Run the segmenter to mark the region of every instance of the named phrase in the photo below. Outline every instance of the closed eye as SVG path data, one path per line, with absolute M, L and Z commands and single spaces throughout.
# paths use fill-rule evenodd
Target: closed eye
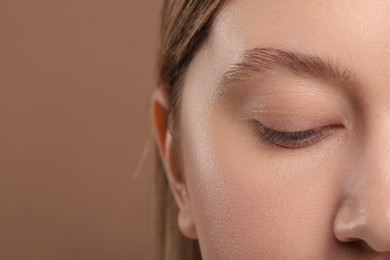
M 254 124 L 256 130 L 260 136 L 262 142 L 269 145 L 273 145 L 285 148 L 295 149 L 302 148 L 309 146 L 322 140 L 334 132 L 336 128 L 341 127 L 337 125 L 330 125 L 322 127 L 310 129 L 299 131 L 290 132 L 286 132 L 274 130 L 265 126 L 258 121 L 255 121 Z

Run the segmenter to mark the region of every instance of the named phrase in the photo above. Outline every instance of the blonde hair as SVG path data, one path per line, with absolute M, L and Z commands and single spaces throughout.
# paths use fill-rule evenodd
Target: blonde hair
M 207 37 L 214 18 L 217 12 L 220 8 L 224 0 L 165 0 L 163 4 L 160 36 L 161 34 L 161 38 L 159 54 L 159 83 L 167 86 L 171 102 L 169 110 L 174 129 L 178 122 L 181 91 L 182 87 L 182 80 L 190 62 Z M 155 258 L 159 259 L 180 260 L 184 259 L 189 260 L 200 260 L 201 256 L 198 241 L 188 239 L 182 235 L 178 228 L 177 221 L 178 209 L 166 179 L 160 158 L 157 156 L 156 162 L 155 179 L 155 203 L 156 241 Z

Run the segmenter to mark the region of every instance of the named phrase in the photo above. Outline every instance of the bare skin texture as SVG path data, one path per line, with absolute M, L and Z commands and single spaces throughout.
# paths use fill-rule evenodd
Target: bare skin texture
M 167 126 L 167 111 L 169 100 L 162 85 L 155 91 L 152 100 L 152 116 L 156 139 L 172 190 L 180 209 L 178 224 L 183 234 L 200 242 L 202 255 L 204 260 L 227 259 L 390 259 L 390 2 L 386 0 L 369 1 L 329 0 L 300 1 L 296 0 L 276 1 L 241 0 L 227 2 L 217 16 L 210 35 L 191 63 L 184 80 L 178 129 L 173 134 Z M 180 143 L 181 164 L 172 150 L 179 139 Z

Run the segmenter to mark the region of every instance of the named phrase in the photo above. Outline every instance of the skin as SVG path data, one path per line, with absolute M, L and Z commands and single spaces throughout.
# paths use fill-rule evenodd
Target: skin
M 179 207 L 178 226 L 188 238 L 199 239 L 203 260 L 224 259 L 390 259 L 390 29 L 390 2 L 385 0 L 369 1 L 325 0 L 301 1 L 295 0 L 277 1 L 241 0 L 227 2 L 217 16 L 208 38 L 191 63 L 184 80 L 179 127 L 176 135 L 169 130 L 168 116 L 169 98 L 163 85 L 156 89 L 152 99 L 152 118 L 156 139 L 171 188 Z M 225 72 L 238 61 L 247 49 L 269 47 L 308 54 L 314 54 L 326 60 L 331 60 L 352 73 L 354 79 L 348 84 L 337 84 L 310 76 L 295 75 L 282 69 L 261 73 L 257 72 L 236 82 L 222 93 L 218 87 Z M 336 126 L 319 140 L 299 148 L 288 148 L 264 142 L 252 121 L 258 121 L 270 128 L 280 131 L 299 131 L 327 126 Z M 180 146 L 181 162 L 175 157 L 174 148 Z

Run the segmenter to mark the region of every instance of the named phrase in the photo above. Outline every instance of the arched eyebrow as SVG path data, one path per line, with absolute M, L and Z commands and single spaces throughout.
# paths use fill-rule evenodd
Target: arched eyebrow
M 312 55 L 286 50 L 271 48 L 254 48 L 244 52 L 239 61 L 231 66 L 223 75 L 218 88 L 218 92 L 220 92 L 238 81 L 244 80 L 268 71 L 285 71 L 301 77 L 309 77 L 322 80 L 345 84 L 355 80 L 350 69 L 342 68 L 336 63 L 328 59 L 324 59 L 316 55 Z

